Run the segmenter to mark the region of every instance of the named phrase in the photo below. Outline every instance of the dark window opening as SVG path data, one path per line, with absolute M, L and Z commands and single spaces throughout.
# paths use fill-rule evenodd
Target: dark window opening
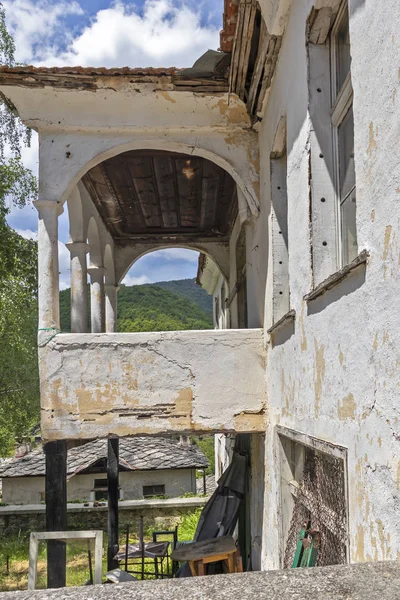
M 107 499 L 108 487 L 107 478 L 102 478 L 100 479 L 96 479 L 94 480 L 94 484 L 95 500 L 98 501 Z
M 143 497 L 146 498 L 150 498 L 156 496 L 165 496 L 165 485 L 146 485 L 148 486 L 143 486 Z

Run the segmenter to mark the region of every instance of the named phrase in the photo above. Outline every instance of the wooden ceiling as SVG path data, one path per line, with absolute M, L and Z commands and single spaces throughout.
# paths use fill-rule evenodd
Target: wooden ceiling
M 237 195 L 235 182 L 226 171 L 214 163 L 203 158 L 184 154 L 149 150 L 127 152 L 107 160 L 93 168 L 83 177 L 83 181 L 106 226 L 117 243 L 122 244 L 138 238 L 150 240 L 173 236 L 176 241 L 203 238 L 223 239 L 229 236 L 237 211 Z

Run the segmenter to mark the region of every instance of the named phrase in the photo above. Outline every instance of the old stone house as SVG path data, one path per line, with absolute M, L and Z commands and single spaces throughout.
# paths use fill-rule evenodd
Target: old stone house
M 26 123 L 38 131 L 40 143 L 39 252 L 39 349 L 43 435 L 46 441 L 47 479 L 63 489 L 66 472 L 66 439 L 110 438 L 109 453 L 116 455 L 116 437 L 192 431 L 218 433 L 221 465 L 234 442 L 248 453 L 251 471 L 239 535 L 245 538 L 246 568 L 274 568 L 290 564 L 293 540 L 303 521 L 310 519 L 321 532 L 321 564 L 395 559 L 400 551 L 399 329 L 398 325 L 399 267 L 399 28 L 400 4 L 395 0 L 226 0 L 220 53 L 211 53 L 192 69 L 139 69 L 0 67 L 0 89 Z M 217 329 L 213 331 L 119 334 L 115 330 L 118 284 L 132 264 L 147 252 L 164 247 L 188 247 L 202 252 L 199 280 L 214 296 Z M 72 334 L 59 334 L 57 220 L 66 202 L 69 210 L 72 287 Z M 48 528 L 63 525 L 62 496 L 48 495 Z M 91 332 L 87 332 L 87 274 L 90 278 Z
M 204 469 L 209 465 L 202 451 L 195 445 L 184 443 L 168 438 L 138 437 L 120 439 L 119 452 L 119 500 L 130 500 L 155 497 L 176 497 L 189 493 L 196 494 L 196 477 L 197 469 Z M 107 500 L 107 444 L 105 439 L 91 441 L 68 450 L 67 469 L 67 502 Z M 0 470 L 2 482 L 2 502 L 9 504 L 38 504 L 45 500 L 45 457 L 42 447 L 8 463 Z

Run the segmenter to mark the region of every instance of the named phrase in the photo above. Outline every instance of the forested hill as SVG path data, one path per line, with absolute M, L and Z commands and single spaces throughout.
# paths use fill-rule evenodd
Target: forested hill
M 212 308 L 210 312 L 211 297 L 205 296 L 208 303 L 207 312 L 202 308 L 206 305 L 203 295 L 207 293 L 196 285 L 194 279 L 133 286 L 121 285 L 118 295 L 118 318 L 117 327 L 119 332 L 160 331 L 199 329 L 207 329 L 212 328 Z M 70 331 L 70 288 L 60 292 L 60 318 L 62 331 Z M 176 291 L 165 289 L 170 286 Z M 201 294 L 197 294 L 197 286 Z
M 153 285 L 161 287 L 177 294 L 195 303 L 206 313 L 212 317 L 213 313 L 212 298 L 203 288 L 196 284 L 196 279 L 185 279 L 181 280 L 177 280 L 158 282 Z

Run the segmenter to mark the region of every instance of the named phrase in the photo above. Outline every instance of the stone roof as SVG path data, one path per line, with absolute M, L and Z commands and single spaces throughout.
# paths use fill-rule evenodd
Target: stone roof
M 48 67 L 29 65 L 23 65 L 11 67 L 4 65 L 0 65 L 0 72 L 4 73 L 27 74 L 47 74 L 72 75 L 109 76 L 170 76 L 178 73 L 182 70 L 175 67 L 160 68 L 148 67 L 144 68 L 140 67 L 130 68 L 132 67 L 117 67 L 113 68 L 99 67 L 66 66 L 64 67 Z
M 195 445 L 180 444 L 176 439 L 159 437 L 120 438 L 120 467 L 124 470 L 149 470 L 195 468 L 203 468 L 208 466 L 208 462 L 202 451 Z M 99 461 L 107 458 L 107 439 L 92 441 L 80 446 L 73 448 L 68 451 L 67 473 L 69 477 L 89 468 Z M 45 457 L 42 447 L 21 458 L 16 459 L 0 468 L 0 477 L 5 478 L 12 477 L 45 476 Z
M 351 565 L 295 569 L 264 572 L 253 572 L 178 579 L 150 580 L 114 585 L 87 586 L 33 591 L 0 592 L 0 600 L 94 600 L 129 600 L 133 597 L 137 600 L 163 600 L 168 597 L 177 600 L 230 600 L 238 598 L 242 600 L 309 600 L 313 598 L 328 600 L 398 600 L 400 587 L 400 564 L 395 562 L 380 562 Z

